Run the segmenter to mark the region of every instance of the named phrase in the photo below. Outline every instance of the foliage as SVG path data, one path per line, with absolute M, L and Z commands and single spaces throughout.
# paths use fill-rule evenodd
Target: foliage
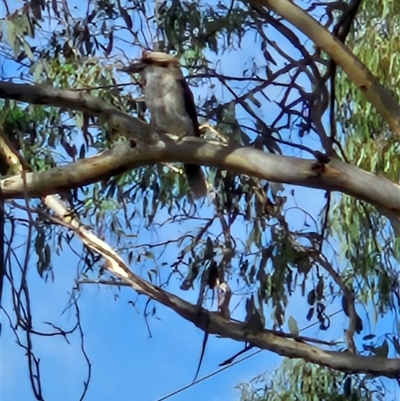
M 372 208 L 357 200 L 344 196 L 334 208 L 334 229 L 343 244 L 350 240 L 353 246 L 347 249 L 342 246 L 342 250 L 345 254 L 348 264 L 345 271 L 352 276 L 361 274 L 364 285 L 360 285 L 360 298 L 365 302 L 372 299 L 374 306 L 374 320 L 389 309 L 395 308 L 396 300 L 394 289 L 398 287 L 397 272 L 397 244 L 385 228 L 385 223 L 380 215 Z M 398 142 L 392 139 L 382 119 L 367 103 L 359 91 L 349 83 L 344 73 L 338 75 L 336 82 L 336 93 L 338 108 L 337 121 L 339 125 L 338 139 L 342 144 L 347 158 L 357 165 L 368 171 L 379 174 L 397 182 L 400 169 L 399 149 Z M 391 88 L 397 98 L 400 98 L 398 75 L 393 72 L 400 69 L 399 46 L 400 42 L 396 39 L 400 28 L 399 3 L 390 1 L 376 2 L 363 1 L 346 42 L 350 49 L 364 62 L 374 75 Z M 356 209 L 360 213 L 353 213 Z
M 263 13 L 248 2 L 169 1 L 113 0 L 89 1 L 87 5 L 71 9 L 66 2 L 25 1 L 21 9 L 7 9 L 7 17 L 0 20 L 2 78 L 88 92 L 141 119 L 148 119 L 137 80 L 116 72 L 119 66 L 140 55 L 142 48 L 156 47 L 179 56 L 194 93 L 204 134 L 207 139 L 256 147 L 274 153 L 307 158 L 321 151 L 398 183 L 400 167 L 399 146 L 382 118 L 344 74 L 326 61 L 327 57 L 297 30 L 272 13 Z M 180 282 L 182 292 L 200 287 L 201 277 L 213 267 L 218 269 L 218 275 L 231 284 L 239 314 L 243 312 L 245 300 L 253 296 L 269 330 L 296 332 L 310 322 L 325 332 L 324 337 L 336 340 L 337 333 L 332 332 L 331 318 L 339 310 L 346 319 L 349 315 L 346 294 L 354 296 L 357 313 L 357 347 L 365 355 L 399 355 L 399 334 L 395 330 L 372 336 L 383 317 L 399 315 L 399 282 L 400 242 L 395 239 L 387 221 L 373 206 L 348 195 L 300 190 L 232 172 L 206 168 L 211 197 L 195 207 L 188 197 L 185 180 L 180 166 L 164 164 L 145 167 L 62 194 L 73 212 L 100 237 L 104 238 L 129 263 L 142 269 L 144 277 L 162 286 L 168 285 L 172 278 Z M 7 99 L 2 104 L 0 122 L 7 136 L 35 172 L 91 156 L 125 138 L 114 137 L 98 119 L 75 110 L 29 105 Z M 326 27 L 332 32 L 350 22 L 353 27 L 345 42 L 381 81 L 400 97 L 399 81 L 400 57 L 399 23 L 400 5 L 396 0 L 363 1 L 354 21 L 342 17 L 346 1 L 314 3 L 308 11 L 314 18 L 328 20 Z M 300 363 L 291 365 L 284 364 L 279 383 L 271 380 L 260 396 L 254 387 L 244 388 L 243 400 L 344 399 L 343 386 L 349 383 L 344 374 Z M 52 263 L 53 251 L 70 245 L 71 237 L 58 227 L 40 201 L 32 201 L 30 207 L 23 202 L 6 204 L 6 232 L 19 223 L 11 217 L 35 207 L 39 216 L 28 239 L 36 254 L 28 263 L 36 263 L 38 273 L 46 279 L 58 274 Z M 109 279 L 98 256 L 83 252 L 77 279 Z M 364 378 L 352 376 L 350 399 L 371 399 L 371 387 L 364 386 Z M 174 233 L 167 242 L 148 243 L 144 233 L 162 229 Z M 294 381 L 287 384 L 284 377 L 309 378 L 313 386 L 299 388 Z M 6 276 L 13 288 L 12 261 L 8 257 Z M 305 311 L 293 308 L 300 298 Z M 305 398 L 292 398 L 295 389 Z M 348 346 L 338 342 L 334 346 L 342 350 Z M 335 102 L 329 97 L 334 89 Z M 23 308 L 15 301 L 16 310 Z
M 299 361 L 285 360 L 279 370 L 273 375 L 264 375 L 254 378 L 250 383 L 241 385 L 242 401 L 312 401 L 316 400 L 349 401 L 384 399 L 385 393 L 384 388 L 380 382 L 374 381 L 374 385 L 376 392 L 374 396 L 369 387 L 370 383 L 363 382 L 359 376 L 345 375 L 342 373 Z M 292 376 L 287 374 L 288 371 L 293 372 Z M 301 382 L 297 379 L 301 377 Z

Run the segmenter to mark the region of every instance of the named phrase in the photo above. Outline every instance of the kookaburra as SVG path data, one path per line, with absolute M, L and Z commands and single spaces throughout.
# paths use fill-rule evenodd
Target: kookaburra
M 165 53 L 144 51 L 141 59 L 126 67 L 119 70 L 129 73 L 140 73 L 143 81 L 143 86 L 146 105 L 151 115 L 151 123 L 156 126 L 169 133 L 181 136 L 186 135 L 200 137 L 197 113 L 193 95 L 184 77 L 177 59 Z M 197 200 L 207 195 L 207 187 L 204 174 L 200 166 L 196 164 L 184 164 L 184 171 L 187 178 L 189 188 Z

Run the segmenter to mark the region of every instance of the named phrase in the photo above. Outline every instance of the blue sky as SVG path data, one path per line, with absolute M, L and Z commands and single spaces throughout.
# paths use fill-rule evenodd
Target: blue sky
M 203 336 L 202 332 L 190 323 L 184 321 L 173 312 L 163 307 L 157 307 L 159 320 L 150 318 L 150 325 L 153 338 L 149 338 L 147 328 L 141 313 L 136 311 L 127 302 L 138 299 L 131 289 L 123 288 L 117 301 L 113 300 L 116 289 L 87 285 L 82 287 L 79 300 L 87 350 L 93 367 L 93 379 L 87 399 L 105 400 L 112 396 L 117 400 L 124 400 L 141 393 L 140 400 L 153 400 L 191 381 L 195 373 Z M 70 400 L 78 398 L 86 368 L 80 349 L 78 338 L 74 336 L 70 339 L 71 345 L 67 345 L 62 338 L 48 338 L 35 340 L 35 350 L 41 358 L 45 392 L 49 399 Z M 42 321 L 48 321 L 66 328 L 74 326 L 73 308 L 61 315 L 69 299 L 69 292 L 74 283 L 77 259 L 70 251 L 66 251 L 54 260 L 55 280 L 46 284 L 38 277 L 35 268 L 31 268 L 28 279 L 31 291 L 32 307 L 38 330 L 51 331 Z M 7 368 L 3 372 L 3 399 L 31 399 L 24 352 L 14 344 L 14 334 L 9 330 L 8 322 L 3 319 L 3 355 Z M 265 368 L 262 356 L 258 356 L 192 388 L 174 399 L 185 399 L 201 395 L 198 399 L 204 399 L 211 385 L 214 399 L 225 399 L 227 391 L 233 392 L 233 387 L 241 381 L 247 381 Z M 216 369 L 218 364 L 242 348 L 242 344 L 210 337 L 202 371 L 208 373 Z M 10 310 L 10 293 L 7 285 L 3 297 L 6 310 Z M 145 300 L 142 296 L 137 303 L 138 311 L 143 310 Z M 268 355 L 268 365 L 279 358 Z M 76 240 L 75 245 L 78 249 L 80 245 Z M 223 386 L 219 385 L 223 376 Z M 62 371 L 62 382 L 59 375 Z
M 93 285 L 83 285 L 79 302 L 85 337 L 85 345 L 93 367 L 93 377 L 87 400 L 105 400 L 112 396 L 117 400 L 129 399 L 140 393 L 140 400 L 154 400 L 192 381 L 197 365 L 204 333 L 188 322 L 184 321 L 173 312 L 162 306 L 157 306 L 157 316 L 162 320 L 150 319 L 150 325 L 153 338 L 149 338 L 147 328 L 141 313 L 146 299 L 137 297 L 131 289 L 123 288 L 120 293 L 114 288 L 100 287 Z M 86 369 L 77 336 L 73 336 L 68 346 L 62 338 L 39 338 L 35 343 L 35 352 L 41 356 L 45 393 L 50 399 L 69 400 L 78 399 Z M 77 259 L 70 251 L 65 250 L 62 255 L 54 259 L 55 281 L 46 283 L 38 277 L 35 267 L 30 270 L 28 279 L 31 291 L 32 306 L 37 330 L 52 331 L 42 321 L 48 321 L 66 328 L 74 326 L 74 310 L 70 309 L 61 315 L 69 300 L 70 292 L 75 280 Z M 273 370 L 279 365 L 279 358 L 271 353 L 264 352 L 219 374 L 187 390 L 172 399 L 183 400 L 188 398 L 220 400 L 237 398 L 238 394 L 232 388 L 241 382 L 246 382 L 261 372 Z M 24 352 L 14 344 L 14 334 L 9 330 L 8 322 L 3 319 L 3 355 L 7 368 L 3 373 L 3 399 L 31 399 Z M 219 364 L 240 350 L 243 344 L 210 336 L 200 377 L 217 369 Z M 3 296 L 6 310 L 10 310 L 10 291 L 7 285 Z M 196 295 L 194 291 L 186 294 L 195 301 Z M 134 301 L 139 312 L 129 305 L 128 301 Z M 77 250 L 81 246 L 76 239 L 73 245 Z M 113 300 L 116 293 L 120 294 L 118 300 Z M 58 376 L 62 371 L 62 382 Z M 19 254 L 25 252 L 21 247 Z
M 129 288 L 118 289 L 90 284 L 82 285 L 79 295 L 79 304 L 85 339 L 85 347 L 92 365 L 92 378 L 86 400 L 134 400 L 153 401 L 191 382 L 195 374 L 203 340 L 203 332 L 165 307 L 157 305 L 156 318 L 148 318 L 153 338 L 149 338 L 148 328 L 143 316 L 146 299 L 138 296 Z M 66 329 L 75 325 L 74 308 L 66 310 L 77 275 L 79 261 L 75 254 L 65 246 L 62 254 L 53 258 L 54 279 L 46 282 L 38 276 L 35 266 L 30 267 L 28 279 L 30 286 L 34 322 L 37 330 L 52 331 L 44 322 L 51 322 Z M 45 400 L 71 401 L 79 399 L 87 372 L 87 368 L 81 350 L 78 336 L 72 335 L 69 344 L 61 337 L 34 337 L 35 352 L 41 360 Z M 241 394 L 233 388 L 242 382 L 247 382 L 262 372 L 273 372 L 282 360 L 276 355 L 265 351 L 200 383 L 171 398 L 176 401 L 192 400 L 237 400 Z M 15 344 L 15 338 L 7 319 L 2 316 L 2 375 L 1 392 L 4 400 L 22 400 L 29 401 L 34 399 L 30 386 L 25 352 Z M 210 335 L 200 377 L 218 369 L 218 365 L 243 348 L 244 344 Z M 289 197 L 287 207 L 296 206 L 315 216 L 324 203 L 323 192 L 304 188 L 285 186 L 286 194 L 293 188 L 296 194 L 295 200 Z M 241 52 L 227 54 L 222 60 L 222 68 L 225 73 L 233 75 L 241 73 L 243 65 L 252 57 L 257 57 L 259 49 L 255 47 L 253 38 L 245 36 Z M 305 300 L 296 295 L 286 311 L 286 319 L 291 315 L 296 317 L 300 328 L 309 324 L 304 317 L 307 305 Z M 162 241 L 171 237 L 171 225 L 164 229 L 150 230 L 142 229 L 139 243 Z M 339 328 L 336 333 L 319 332 L 315 327 L 306 331 L 305 335 L 332 339 L 333 334 L 339 338 L 343 337 L 344 318 L 338 314 L 331 321 Z M 179 282 L 173 281 L 168 289 L 193 302 L 198 298 L 196 290 L 183 293 L 179 289 Z M 293 208 L 289 213 L 291 227 L 302 228 L 304 220 L 304 214 Z M 5 309 L 11 312 L 11 297 L 10 288 L 6 282 L 3 297 Z M 195 229 L 192 223 L 185 223 L 173 229 L 174 237 L 178 237 L 179 233 Z M 268 122 L 276 110 L 271 105 L 269 109 L 259 109 L 260 116 Z M 178 250 L 171 248 L 163 257 L 163 261 L 171 262 L 175 260 Z M 306 138 L 304 144 L 316 149 L 320 144 L 314 136 Z M 26 235 L 23 229 L 19 229 L 18 237 L 22 245 Z M 74 238 L 73 247 L 79 252 L 82 248 L 80 241 Z M 337 304 L 328 306 L 328 314 L 341 308 Z M 239 307 L 234 317 L 243 319 L 243 308 Z M 25 250 L 23 246 L 15 250 L 22 260 Z M 144 268 L 131 265 L 135 273 L 144 273 Z M 276 93 L 267 94 L 272 99 L 279 94 L 278 88 Z M 81 3 L 71 1 L 70 6 Z M 21 3 L 14 2 L 13 6 L 18 7 Z M 151 260 L 144 267 L 151 267 Z M 160 215 L 160 221 L 166 216 Z M 197 95 L 203 95 L 200 90 Z

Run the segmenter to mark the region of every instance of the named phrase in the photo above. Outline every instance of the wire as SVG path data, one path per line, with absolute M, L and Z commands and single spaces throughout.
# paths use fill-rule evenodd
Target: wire
M 218 374 L 223 371 L 236 365 L 266 350 L 260 349 L 231 363 L 219 369 L 218 369 L 203 377 L 172 392 L 162 397 L 153 401 L 163 401 L 203 381 Z M 306 326 L 298 331 L 301 332 L 310 328 L 317 325 L 320 322 L 315 322 Z M 338 310 L 329 315 L 330 318 L 336 315 L 343 310 Z
M 232 367 L 237 364 L 242 362 L 254 356 L 264 350 L 260 349 L 240 359 L 209 374 L 195 381 L 176 390 L 162 397 L 155 400 L 153 401 L 163 401 L 189 388 L 211 377 L 216 375 L 225 370 Z

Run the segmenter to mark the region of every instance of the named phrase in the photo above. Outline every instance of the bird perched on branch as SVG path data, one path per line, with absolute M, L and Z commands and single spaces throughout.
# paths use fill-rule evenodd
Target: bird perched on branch
M 149 109 L 151 116 L 151 123 L 159 127 L 169 133 L 176 134 L 180 136 L 200 136 L 197 113 L 193 95 L 184 77 L 177 59 L 165 53 L 144 51 L 140 60 L 119 70 L 129 73 L 140 73 L 143 79 L 145 100 L 147 108 Z M 184 170 L 188 183 L 190 189 L 196 199 L 206 196 L 207 192 L 207 187 L 204 174 L 200 166 L 196 164 L 184 164 Z

